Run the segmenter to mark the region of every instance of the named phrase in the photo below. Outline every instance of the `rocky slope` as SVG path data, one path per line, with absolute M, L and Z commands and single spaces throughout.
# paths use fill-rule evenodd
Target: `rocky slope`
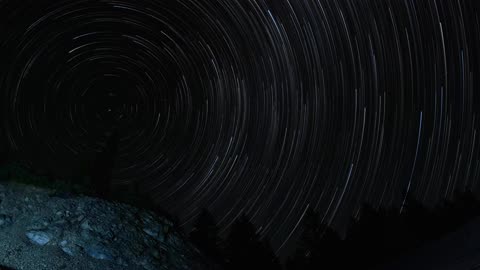
M 115 203 L 84 196 L 57 196 L 52 190 L 16 183 L 0 183 L 0 264 L 15 269 L 128 269 L 150 270 L 157 269 L 210 269 L 200 253 L 173 228 L 172 222 L 151 212 L 120 203 Z

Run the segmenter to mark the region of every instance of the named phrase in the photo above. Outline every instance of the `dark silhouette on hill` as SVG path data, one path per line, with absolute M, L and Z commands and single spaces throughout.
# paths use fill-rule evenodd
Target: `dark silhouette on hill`
M 0 165 L 3 165 L 7 163 L 9 158 L 10 152 L 9 154 L 9 149 L 7 147 L 4 147 L 0 148 Z
M 287 262 L 287 269 L 318 269 L 319 264 L 326 269 L 335 269 L 343 254 L 343 248 L 341 245 L 340 237 L 335 231 L 321 223 L 318 216 L 318 213 L 311 209 L 308 209 L 303 220 L 303 232 L 298 242 L 298 246 L 293 255 Z
M 282 269 L 278 261 L 266 240 L 260 240 L 255 228 L 246 216 L 242 215 L 233 223 L 225 242 L 226 269 L 231 270 L 256 269 Z
M 416 200 L 409 198 L 403 208 L 402 213 L 398 208 L 382 209 L 377 210 L 368 205 L 364 205 L 360 218 L 356 220 L 352 219 L 345 238 L 341 239 L 333 230 L 319 222 L 320 218 L 314 211 L 309 210 L 303 219 L 303 231 L 294 254 L 287 261 L 287 269 L 373 269 L 389 263 L 414 249 L 432 242 L 457 229 L 480 214 L 480 201 L 469 191 L 456 193 L 454 200 L 441 202 L 434 209 L 428 209 Z
M 210 258 L 218 261 L 222 255 L 219 247 L 220 243 L 219 230 L 211 213 L 206 209 L 202 209 L 201 213 L 198 216 L 193 228 L 190 233 L 189 237 L 193 244 L 203 251 L 204 254 Z
M 261 239 L 254 226 L 246 216 L 242 215 L 233 223 L 226 238 L 222 240 L 219 236 L 218 228 L 212 215 L 204 208 L 196 220 L 194 227 L 190 233 L 190 239 L 194 245 L 206 255 L 209 259 L 213 261 L 223 269 L 232 270 L 248 269 L 277 270 L 283 269 L 282 268 L 270 245 L 268 239 Z
M 97 154 L 95 161 L 93 164 L 91 172 L 91 180 L 95 187 L 95 194 L 99 197 L 108 199 L 112 199 L 112 171 L 114 167 L 116 155 L 117 155 L 119 139 L 119 134 L 118 129 L 114 129 L 110 136 L 108 137 L 106 145 L 103 151 Z
M 480 215 L 480 201 L 471 191 L 457 191 L 451 200 L 444 200 L 432 208 L 428 208 L 412 197 L 408 198 L 402 208 L 377 209 L 367 204 L 363 206 L 358 219 L 352 219 L 343 237 L 327 225 L 322 223 L 319 214 L 309 208 L 302 221 L 301 232 L 296 249 L 288 259 L 285 266 L 287 270 L 300 269 L 378 269 L 383 265 L 387 265 L 416 249 L 434 242 L 451 232 L 456 231 L 462 226 Z M 205 208 L 199 215 L 190 234 L 190 239 L 207 258 L 226 270 L 249 269 L 282 269 L 281 265 L 269 245 L 268 239 L 261 237 L 254 226 L 246 216 L 242 216 L 233 223 L 224 240 L 220 237 L 219 229 L 212 215 Z M 94 180 L 90 187 L 104 197 L 108 196 L 112 199 L 111 174 L 118 145 L 118 133 L 111 136 L 104 151 L 98 155 L 95 169 L 89 173 Z M 39 176 L 28 173 L 29 167 L 16 165 L 1 171 L 3 178 L 28 183 L 52 182 L 56 176 L 47 171 Z M 173 221 L 172 229 L 179 230 L 174 224 L 179 222 L 170 214 L 158 207 L 147 193 L 142 193 L 137 183 L 132 183 L 132 205 L 150 210 Z M 119 193 L 116 198 L 126 198 Z

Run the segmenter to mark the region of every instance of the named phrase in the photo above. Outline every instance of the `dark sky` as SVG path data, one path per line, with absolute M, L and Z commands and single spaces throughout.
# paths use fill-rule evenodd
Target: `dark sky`
M 320 212 L 325 222 L 341 230 L 352 215 L 357 216 L 362 203 L 367 202 L 377 207 L 399 206 L 410 195 L 427 204 L 450 197 L 457 188 L 478 191 L 480 141 L 476 132 L 480 125 L 479 64 L 480 28 L 478 0 L 166 0 L 51 0 L 1 0 L 0 5 L 0 84 L 3 143 L 33 164 L 75 174 L 78 164 L 102 150 L 111 131 L 117 128 L 120 138 L 117 162 L 113 173 L 116 183 L 138 183 L 159 205 L 177 215 L 187 228 L 203 206 L 211 210 L 224 231 L 241 213 L 251 217 L 262 236 L 269 237 L 275 250 L 280 254 L 294 243 L 302 217 L 309 207 Z

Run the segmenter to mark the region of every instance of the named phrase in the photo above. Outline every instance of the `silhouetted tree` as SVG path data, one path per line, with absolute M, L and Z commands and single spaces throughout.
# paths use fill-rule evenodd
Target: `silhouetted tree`
M 293 256 L 288 259 L 287 264 L 287 269 L 318 269 L 322 268 L 331 269 L 337 269 L 341 263 L 342 247 L 342 243 L 338 234 L 326 225 L 321 223 L 318 213 L 312 209 L 308 209 L 302 221 L 303 229 L 302 233 L 297 244 L 297 248 Z
M 76 165 L 72 170 L 72 174 L 71 179 L 72 185 L 76 185 L 85 187 L 91 185 L 92 183 L 92 172 L 93 166 L 92 160 L 93 154 L 89 153 L 83 153 L 77 157 Z
M 226 240 L 225 252 L 226 256 L 226 269 L 230 270 L 251 269 L 281 269 L 281 266 L 268 245 L 263 241 L 259 240 L 259 237 L 252 223 L 244 216 L 242 216 L 233 223 L 229 234 Z
M 270 239 L 268 237 L 264 237 L 261 241 L 261 249 L 262 253 L 259 254 L 265 259 L 260 261 L 262 262 L 264 261 L 263 267 L 267 267 L 263 269 L 276 269 L 281 270 L 282 266 L 279 259 L 276 255 L 272 248 L 270 243 Z
M 197 219 L 192 230 L 189 235 L 190 240 L 207 256 L 218 263 L 223 264 L 222 254 L 221 253 L 219 247 L 220 240 L 219 235 L 219 231 L 214 218 L 210 212 L 206 209 L 202 209 L 202 210 Z
M 6 143 L 7 141 L 7 137 L 4 131 L 5 130 L 1 124 L 2 124 L 0 121 L 0 166 L 5 165 L 10 158 L 10 146 Z
M 375 209 L 366 203 L 362 208 L 360 217 L 351 221 L 344 240 L 340 240 L 333 230 L 320 223 L 318 215 L 312 210 L 307 211 L 303 221 L 303 230 L 295 253 L 287 262 L 287 269 L 373 269 L 378 266 L 385 264 L 414 249 L 440 238 L 446 234 L 456 230 L 462 225 L 480 215 L 480 203 L 473 193 L 467 191 L 463 192 L 456 192 L 453 201 L 445 201 L 433 209 L 429 209 L 412 197 L 408 197 L 401 213 L 398 208 L 380 209 Z
M 418 246 L 427 241 L 430 241 L 436 238 L 437 233 L 438 235 L 437 229 L 443 225 L 438 224 L 436 216 L 434 212 L 424 206 L 418 201 L 414 199 L 409 199 L 404 207 L 405 211 L 402 213 L 404 216 L 406 225 L 405 229 L 409 230 L 412 237 L 412 242 L 410 246 Z
M 4 145 L 1 149 L 0 147 L 0 166 L 3 165 L 5 165 L 8 161 L 10 157 L 9 148 L 5 146 Z
M 95 187 L 95 191 L 96 195 L 102 198 L 110 199 L 112 195 L 111 193 L 112 183 L 112 171 L 114 167 L 115 159 L 117 154 L 119 138 L 119 134 L 118 129 L 115 129 L 109 137 L 106 144 L 105 150 L 98 154 L 92 168 L 91 179 Z
M 480 203 L 476 196 L 470 191 L 455 191 L 454 195 L 453 200 L 444 200 L 441 206 L 442 207 L 438 207 L 438 213 L 439 217 L 443 221 L 440 227 L 436 226 L 444 231 L 451 231 L 457 228 L 461 225 L 476 217 L 480 216 Z
M 347 259 L 344 264 L 345 268 L 365 269 L 369 269 L 390 259 L 399 252 L 406 244 L 399 243 L 405 240 L 396 236 L 403 235 L 401 224 L 403 224 L 397 211 L 393 212 L 382 209 L 377 210 L 366 204 L 362 208 L 361 214 L 359 219 L 352 219 L 349 226 L 344 243 L 345 255 Z

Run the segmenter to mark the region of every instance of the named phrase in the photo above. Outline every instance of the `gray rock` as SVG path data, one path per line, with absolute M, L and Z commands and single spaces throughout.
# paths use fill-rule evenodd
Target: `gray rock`
M 52 236 L 48 232 L 42 231 L 30 231 L 26 233 L 27 238 L 33 243 L 42 246 L 46 244 L 51 241 Z
M 117 264 L 124 266 L 128 266 L 128 265 L 124 259 L 120 257 L 117 257 L 115 261 Z
M 18 269 L 32 270 L 41 269 L 83 269 L 102 270 L 127 269 L 138 270 L 157 269 L 180 270 L 185 265 L 194 270 L 206 269 L 199 253 L 172 228 L 171 224 L 168 220 L 153 214 L 149 211 L 118 203 L 113 203 L 87 197 L 79 196 L 67 199 L 63 199 L 47 196 L 49 191 L 40 189 L 31 189 L 26 186 L 8 186 L 5 195 L 5 200 L 0 203 L 0 226 L 14 223 L 8 230 L 0 230 L 0 259 Z M 26 204 L 33 204 L 34 211 L 21 211 L 17 209 L 27 209 Z M 27 236 L 25 237 L 36 246 L 30 246 L 25 239 L 17 238 L 18 234 Z M 3 254 L 15 254 L 4 259 Z M 29 196 L 29 203 L 22 199 Z M 12 243 L 7 246 L 2 243 Z M 0 190 L 4 187 L 0 183 Z M 48 246 L 43 249 L 39 246 Z M 22 261 L 22 266 L 17 262 Z
M 157 231 L 156 229 L 144 228 L 143 231 L 149 235 L 153 237 L 157 237 L 159 232 L 157 228 Z
M 80 222 L 86 217 L 83 215 L 81 215 L 77 217 L 77 221 Z
M 142 265 L 144 269 L 149 270 L 155 270 L 159 269 L 160 266 L 159 263 L 150 257 L 144 256 L 146 257 L 141 258 L 140 263 L 141 267 Z
M 110 249 L 100 244 L 94 244 L 87 246 L 85 249 L 86 253 L 93 258 L 101 260 L 114 260 L 113 255 Z
M 13 222 L 13 220 L 11 216 L 2 214 L 0 216 L 0 227 L 8 226 L 12 224 Z
M 165 235 L 163 232 L 163 227 L 160 225 L 156 225 L 158 226 L 146 228 L 143 229 L 144 232 L 158 241 L 163 242 L 165 241 Z
M 93 229 L 89 223 L 88 219 L 87 221 L 86 219 L 85 221 L 81 223 L 80 227 L 84 230 L 93 230 Z
M 63 251 L 68 254 L 68 255 L 73 256 L 75 255 L 73 250 L 68 246 L 68 242 L 66 240 L 62 240 L 64 241 L 61 241 L 59 245 L 62 250 Z
M 62 251 L 71 256 L 75 256 L 79 254 L 81 252 L 81 248 L 77 245 L 75 244 L 71 241 L 66 240 L 62 240 L 59 244 L 59 248 L 60 247 Z

